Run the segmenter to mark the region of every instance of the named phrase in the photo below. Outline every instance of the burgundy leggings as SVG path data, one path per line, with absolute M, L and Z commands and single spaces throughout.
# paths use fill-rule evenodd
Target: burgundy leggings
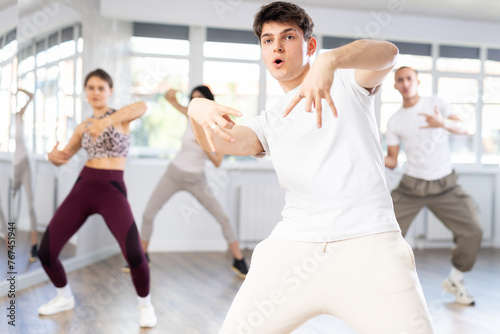
M 143 298 L 149 294 L 149 267 L 143 251 L 135 222 L 126 195 L 126 189 L 123 179 L 123 171 L 117 170 L 107 170 L 84 167 L 72 190 L 57 210 L 48 227 L 43 237 L 38 255 L 43 267 L 53 284 L 57 287 L 64 287 L 67 283 L 66 273 L 58 257 L 63 247 L 84 223 L 90 215 L 99 214 L 103 217 L 108 227 L 118 242 L 122 252 L 129 265 L 134 286 L 138 295 Z

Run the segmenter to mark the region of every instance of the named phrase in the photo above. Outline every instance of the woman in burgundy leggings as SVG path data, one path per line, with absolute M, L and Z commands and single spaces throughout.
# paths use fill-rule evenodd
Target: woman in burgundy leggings
M 130 142 L 130 122 L 142 116 L 146 110 L 146 104 L 142 101 L 117 110 L 109 109 L 108 100 L 112 93 L 113 85 L 111 77 L 104 70 L 98 69 L 87 75 L 84 86 L 87 98 L 93 109 L 93 116 L 77 126 L 69 142 L 63 150 L 57 150 L 58 142 L 48 156 L 49 161 L 58 166 L 65 164 L 82 146 L 88 152 L 88 159 L 72 190 L 57 210 L 45 233 L 40 246 L 39 257 L 44 269 L 57 290 L 57 296 L 46 304 L 40 307 L 38 311 L 40 315 L 51 315 L 74 308 L 74 299 L 63 267 L 58 257 L 63 247 L 84 223 L 90 215 L 98 213 L 103 217 L 108 227 L 120 245 L 121 250 L 131 269 L 131 276 L 139 299 L 139 321 L 141 327 L 155 327 L 157 320 L 154 309 L 151 303 L 149 291 L 149 267 L 140 243 L 140 239 L 130 207 L 126 197 L 127 192 L 123 179 L 123 175 Z

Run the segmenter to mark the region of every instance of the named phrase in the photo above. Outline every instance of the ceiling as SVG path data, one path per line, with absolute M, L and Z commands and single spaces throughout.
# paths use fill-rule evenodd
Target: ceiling
M 496 0 L 293 0 L 291 1 L 303 7 L 321 7 L 370 11 L 376 11 L 387 10 L 388 6 L 396 4 L 402 9 L 401 14 L 441 17 L 466 20 L 483 21 L 487 21 L 500 23 L 500 1 Z M 246 1 L 255 1 L 263 4 L 270 1 L 254 0 L 243 0 Z
M 500 1 L 496 0 L 290 0 L 304 7 L 320 7 L 369 11 L 376 11 L 387 10 L 390 5 L 399 5 L 402 10 L 400 14 L 441 17 L 466 20 L 485 21 L 500 23 Z M 0 0 L 0 11 L 17 3 L 20 13 L 30 12 L 39 8 L 41 3 L 49 3 L 54 0 Z M 240 0 L 247 1 L 258 2 L 264 4 L 272 0 Z M 165 0 L 166 5 L 171 1 L 175 0 Z

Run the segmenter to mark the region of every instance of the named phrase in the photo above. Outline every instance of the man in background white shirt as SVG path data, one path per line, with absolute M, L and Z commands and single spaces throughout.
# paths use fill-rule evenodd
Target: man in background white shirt
M 397 220 L 404 236 L 408 230 L 412 221 L 421 209 L 426 206 L 434 213 L 453 234 L 455 245 L 452 251 L 452 268 L 449 275 L 442 284 L 443 288 L 454 295 L 458 303 L 466 305 L 474 305 L 476 300 L 468 293 L 463 280 L 464 273 L 471 270 L 476 260 L 482 237 L 482 228 L 474 202 L 469 196 L 456 182 L 458 176 L 452 168 L 448 137 L 448 133 L 463 134 L 467 133 L 464 123 L 453 111 L 449 105 L 436 96 L 426 97 L 419 96 L 417 91 L 419 83 L 417 71 L 409 67 L 402 67 L 395 72 L 395 87 L 403 97 L 403 107 L 388 120 L 386 136 L 388 152 L 385 162 L 386 167 L 396 168 L 401 142 L 404 146 L 407 160 L 403 177 L 399 185 L 391 193 Z

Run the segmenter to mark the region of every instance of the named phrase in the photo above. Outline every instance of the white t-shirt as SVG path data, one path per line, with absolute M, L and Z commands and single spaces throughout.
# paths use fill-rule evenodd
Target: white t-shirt
M 323 100 L 323 125 L 321 129 L 316 128 L 316 114 L 304 112 L 305 104 L 303 99 L 286 118 L 282 118 L 283 111 L 297 93 L 299 86 L 282 97 L 275 107 L 250 120 L 246 125 L 255 131 L 267 155 L 272 155 L 272 160 L 281 186 L 285 191 L 286 204 L 282 212 L 283 220 L 277 224 L 271 235 L 277 237 L 295 240 L 315 242 L 325 242 L 341 240 L 390 231 L 398 231 L 399 227 L 395 218 L 391 197 L 386 185 L 382 152 L 380 148 L 377 125 L 373 108 L 373 95 L 356 83 L 353 70 L 337 70 L 335 74 L 331 93 L 340 117 L 335 119 L 328 104 Z
M 191 127 L 191 125 L 188 121 L 188 125 L 182 139 L 182 145 L 180 150 L 177 154 L 172 162 L 176 167 L 184 171 L 194 173 L 199 173 L 204 172 L 207 155 L 203 149 L 199 145 L 195 137 Z
M 403 107 L 394 114 L 389 120 L 387 126 L 386 138 L 388 146 L 395 146 L 403 144 L 407 157 L 407 161 L 405 165 L 405 173 L 412 177 L 430 181 L 440 179 L 448 175 L 452 172 L 452 167 L 449 146 L 448 131 L 443 128 L 424 128 L 427 124 L 425 117 L 418 113 L 435 114 L 435 106 L 438 106 L 439 110 L 445 119 L 455 114 L 449 105 L 441 99 L 436 96 L 430 97 L 421 97 L 419 101 L 413 107 L 407 108 Z

